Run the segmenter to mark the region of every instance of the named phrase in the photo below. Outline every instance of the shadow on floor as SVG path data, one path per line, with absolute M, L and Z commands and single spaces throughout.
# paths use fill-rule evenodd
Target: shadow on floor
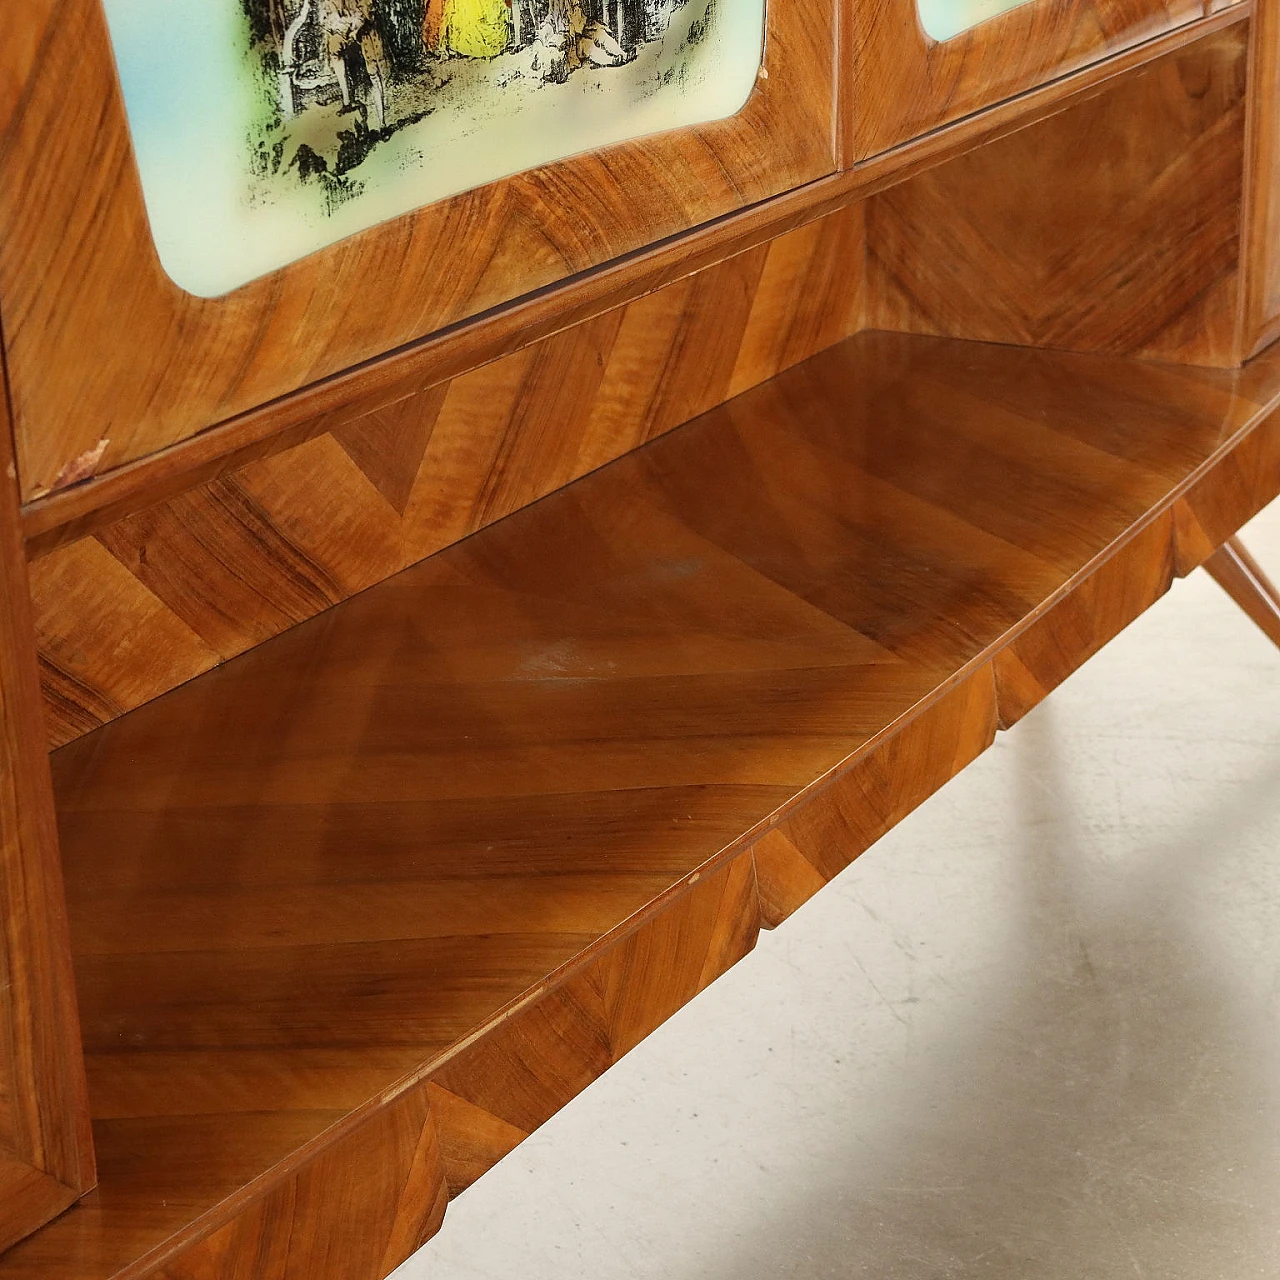
M 1093 833 L 1053 785 L 1063 769 L 1051 708 L 1043 708 L 1018 728 L 1013 821 L 1030 834 L 1007 909 L 1016 917 L 999 996 L 959 1024 L 959 1034 L 923 1047 L 890 1088 L 885 1110 L 848 1128 L 837 1119 L 827 1148 L 811 1150 L 812 1171 L 802 1189 L 780 1185 L 770 1214 L 739 1248 L 689 1272 L 700 1280 L 743 1280 L 765 1276 L 1059 1280 L 1121 1277 L 1202 1280 L 1280 1275 L 1280 1214 L 1266 1195 L 1280 1180 L 1280 1098 L 1269 1034 L 1223 960 L 1223 942 L 1202 923 L 1199 903 L 1223 826 L 1275 822 L 1280 808 L 1280 758 L 1234 790 L 1229 808 L 1211 807 L 1173 843 L 1157 848 L 1138 834 L 1122 877 L 1087 856 Z

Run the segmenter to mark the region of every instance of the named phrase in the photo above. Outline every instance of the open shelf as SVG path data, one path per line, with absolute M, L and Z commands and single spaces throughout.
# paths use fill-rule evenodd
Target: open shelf
M 1016 718 L 1280 491 L 1280 359 L 1266 356 L 1240 372 L 1212 371 L 865 332 L 492 527 L 55 753 L 53 762 L 102 1185 L 79 1206 L 0 1259 L 0 1280 L 184 1277 L 218 1259 L 228 1277 L 364 1280 L 388 1272 L 436 1228 L 448 1195 L 456 1193 L 751 947 L 759 927 L 773 925 L 990 742 L 997 724 Z

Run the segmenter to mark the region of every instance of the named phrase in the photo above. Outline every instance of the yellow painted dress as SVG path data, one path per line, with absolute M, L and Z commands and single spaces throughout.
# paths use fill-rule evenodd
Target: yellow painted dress
M 509 37 L 509 16 L 506 0 L 445 0 L 439 37 L 439 43 L 452 52 L 468 57 L 491 58 L 505 51 Z

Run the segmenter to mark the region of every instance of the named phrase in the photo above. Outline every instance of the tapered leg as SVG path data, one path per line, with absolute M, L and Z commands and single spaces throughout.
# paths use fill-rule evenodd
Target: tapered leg
M 1233 536 L 1205 562 L 1204 567 L 1214 579 L 1275 644 L 1280 645 L 1280 590 L 1271 582 L 1239 540 Z

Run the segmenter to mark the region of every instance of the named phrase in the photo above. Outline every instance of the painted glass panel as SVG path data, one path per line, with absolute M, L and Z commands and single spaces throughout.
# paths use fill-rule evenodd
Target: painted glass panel
M 951 39 L 990 19 L 1016 8 L 1031 0 L 917 0 L 919 17 L 922 27 L 931 38 L 940 42 Z
M 733 115 L 745 104 L 762 64 L 764 0 L 104 0 L 153 235 L 164 267 L 181 288 L 214 297 L 379 222 L 523 170 L 628 139 Z

